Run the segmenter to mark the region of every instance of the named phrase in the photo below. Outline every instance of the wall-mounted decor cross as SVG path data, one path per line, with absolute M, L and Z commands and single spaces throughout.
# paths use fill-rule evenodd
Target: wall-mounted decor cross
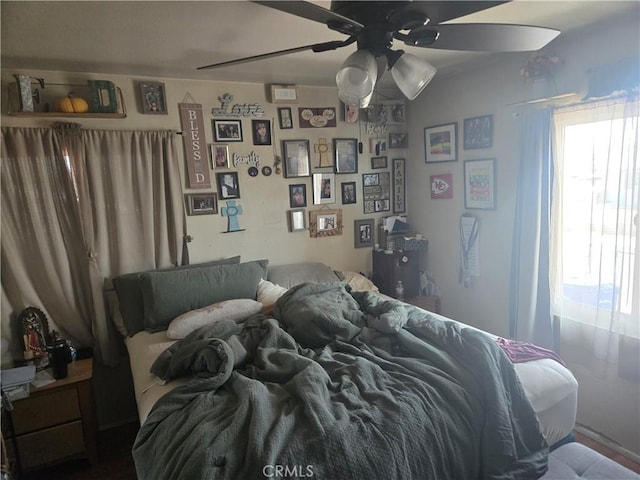
M 318 139 L 318 143 L 314 144 L 314 151 L 319 154 L 320 160 L 317 168 L 328 167 L 333 167 L 333 162 L 331 156 L 329 155 L 331 148 L 331 144 L 326 142 L 328 141 L 324 138 Z
M 237 216 L 243 213 L 242 206 L 236 205 L 235 199 L 226 201 L 227 206 L 222 208 L 221 211 L 222 216 L 228 218 L 228 222 L 227 233 L 232 232 L 238 231 L 242 231 L 239 224 Z

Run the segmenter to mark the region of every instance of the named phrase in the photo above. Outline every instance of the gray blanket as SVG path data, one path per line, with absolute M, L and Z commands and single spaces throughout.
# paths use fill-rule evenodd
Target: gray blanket
M 157 402 L 137 436 L 133 452 L 139 479 L 257 479 L 268 478 L 465 480 L 470 479 L 534 479 L 546 472 L 547 448 L 534 412 L 505 353 L 487 336 L 469 329 L 460 329 L 454 322 L 442 322 L 420 310 L 394 301 L 384 301 L 373 293 L 353 292 L 343 283 L 329 284 L 304 284 L 291 289 L 277 302 L 272 318 L 259 314 L 239 325 L 227 320 L 202 328 L 172 346 L 158 358 L 151 371 L 165 380 L 190 374 L 194 380 L 171 391 Z

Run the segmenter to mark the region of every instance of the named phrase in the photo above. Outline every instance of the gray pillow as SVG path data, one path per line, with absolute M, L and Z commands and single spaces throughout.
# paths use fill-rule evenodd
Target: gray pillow
M 316 262 L 302 262 L 298 263 L 272 266 L 268 267 L 268 280 L 275 284 L 279 285 L 286 288 L 290 288 L 296 285 L 307 282 L 316 283 L 329 283 L 341 281 L 330 267 L 322 263 Z
M 140 277 L 144 272 L 135 272 L 116 276 L 113 280 L 113 285 L 117 293 L 119 305 L 119 309 L 123 319 L 126 330 L 128 336 L 132 336 L 140 331 L 144 330 L 144 306 L 142 292 L 140 288 Z M 199 268 L 217 265 L 230 264 L 240 264 L 241 256 L 236 256 L 228 258 L 190 265 L 186 265 L 157 270 L 158 271 L 176 271 L 186 269 Z
M 204 307 L 208 305 L 226 300 L 243 298 L 256 300 L 257 285 L 265 277 L 268 261 L 260 260 L 233 265 L 223 265 L 181 270 L 147 272 L 142 274 L 140 286 L 142 291 L 144 306 L 144 329 L 150 332 L 165 330 L 173 319 L 186 312 Z

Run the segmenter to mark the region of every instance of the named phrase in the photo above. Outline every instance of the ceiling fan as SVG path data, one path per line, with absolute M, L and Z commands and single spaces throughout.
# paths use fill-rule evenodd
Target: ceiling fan
M 453 50 L 496 52 L 529 51 L 539 50 L 561 33 L 556 29 L 524 25 L 477 23 L 444 24 L 444 22 L 501 4 L 506 1 L 393 1 L 331 1 L 330 10 L 307 1 L 253 0 L 259 4 L 314 21 L 326 24 L 329 29 L 348 35 L 344 41 L 332 41 L 302 46 L 198 67 L 199 70 L 218 68 L 310 50 L 314 52 L 325 52 L 357 43 L 357 50 L 346 59 L 336 76 L 339 97 L 345 104 L 365 107 L 369 104 L 376 82 L 387 67 L 398 87 L 409 100 L 415 99 L 435 75 L 436 69 L 426 61 L 409 53 L 391 48 L 395 39 L 409 46 Z

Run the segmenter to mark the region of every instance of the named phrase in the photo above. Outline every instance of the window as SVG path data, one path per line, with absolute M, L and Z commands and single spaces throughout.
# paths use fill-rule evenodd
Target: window
M 638 213 L 640 177 L 638 134 L 638 103 L 618 102 L 585 106 L 558 111 L 554 114 L 555 130 L 555 160 L 554 195 L 552 205 L 552 237 L 551 280 L 553 313 L 563 318 L 612 331 L 638 336 L 640 274 L 639 259 Z

